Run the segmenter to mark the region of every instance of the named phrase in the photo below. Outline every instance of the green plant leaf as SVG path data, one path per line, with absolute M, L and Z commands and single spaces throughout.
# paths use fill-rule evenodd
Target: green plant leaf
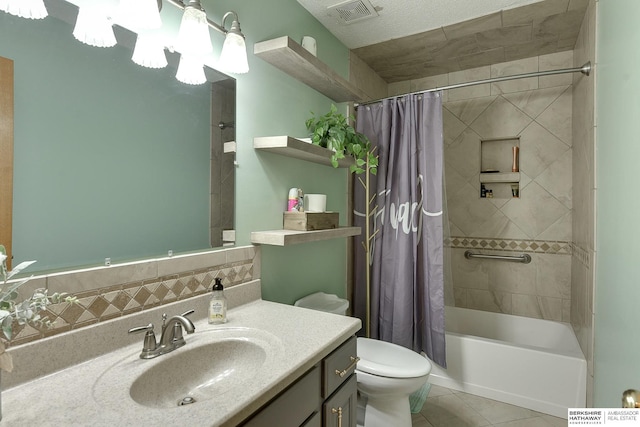
M 9 315 L 2 319 L 2 330 L 5 336 L 8 340 L 11 340 L 12 335 L 12 331 L 13 317 Z
M 31 261 L 26 261 L 19 264 L 11 270 L 8 274 L 6 278 L 6 280 L 10 279 L 13 276 L 19 273 L 37 261 L 33 260 Z

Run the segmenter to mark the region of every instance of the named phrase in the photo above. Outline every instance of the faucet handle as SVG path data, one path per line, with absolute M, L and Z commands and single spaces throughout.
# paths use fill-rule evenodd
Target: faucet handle
M 148 359 L 154 356 L 151 354 L 156 350 L 157 344 L 153 324 L 149 323 L 148 325 L 129 329 L 128 334 L 135 333 L 146 331 L 145 333 L 142 351 L 139 358 Z
M 183 318 L 185 316 L 187 316 L 194 313 L 195 311 L 196 310 L 191 309 L 182 314 Z
M 146 331 L 153 331 L 154 327 L 152 323 L 147 324 L 149 325 L 138 327 L 132 328 L 128 330 L 128 334 L 135 333 Z

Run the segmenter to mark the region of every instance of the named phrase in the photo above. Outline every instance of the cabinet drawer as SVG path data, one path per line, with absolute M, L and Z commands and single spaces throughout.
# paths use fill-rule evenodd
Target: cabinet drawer
M 333 393 L 353 372 L 357 363 L 356 358 L 356 336 L 349 339 L 342 345 L 332 353 L 324 359 L 322 363 L 323 369 L 322 396 L 325 399 Z
M 320 401 L 319 396 L 321 377 L 320 367 L 317 365 L 295 383 L 274 399 L 247 422 L 242 425 L 254 427 L 300 427 L 317 409 Z
M 324 422 L 323 427 L 356 427 L 357 405 L 357 386 L 356 375 L 351 374 L 341 387 L 328 399 L 324 402 L 323 411 Z

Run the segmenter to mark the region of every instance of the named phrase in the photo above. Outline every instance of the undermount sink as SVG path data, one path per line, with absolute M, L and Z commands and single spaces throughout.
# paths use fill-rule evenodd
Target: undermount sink
M 119 405 L 114 395 L 120 395 L 120 399 L 124 399 L 125 393 L 114 393 L 114 388 L 120 388 L 122 392 L 127 391 L 128 398 L 140 405 L 152 408 L 175 408 L 216 398 L 230 392 L 241 392 L 243 387 L 255 380 L 261 371 L 268 369 L 271 361 L 280 356 L 282 349 L 281 340 L 270 334 L 256 329 L 231 327 L 220 327 L 196 332 L 185 337 L 186 345 L 170 353 L 148 360 L 143 360 L 131 355 L 112 366 L 101 375 L 94 387 L 94 399 L 105 404 Z

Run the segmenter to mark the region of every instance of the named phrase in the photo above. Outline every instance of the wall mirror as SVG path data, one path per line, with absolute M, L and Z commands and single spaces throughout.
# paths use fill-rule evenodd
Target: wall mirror
M 114 25 L 118 45 L 111 48 L 96 48 L 77 42 L 72 34 L 78 7 L 61 0 L 47 0 L 46 5 L 50 16 L 42 20 L 28 20 L 0 12 L 0 55 L 13 61 L 14 100 L 13 111 L 13 261 L 38 260 L 29 272 L 59 270 L 103 264 L 107 258 L 114 263 L 195 251 L 221 246 L 233 240 L 235 148 L 235 79 L 205 66 L 208 83 L 192 87 L 174 79 L 179 55 L 167 52 L 168 67 L 160 70 L 144 68 L 130 61 L 136 34 Z

